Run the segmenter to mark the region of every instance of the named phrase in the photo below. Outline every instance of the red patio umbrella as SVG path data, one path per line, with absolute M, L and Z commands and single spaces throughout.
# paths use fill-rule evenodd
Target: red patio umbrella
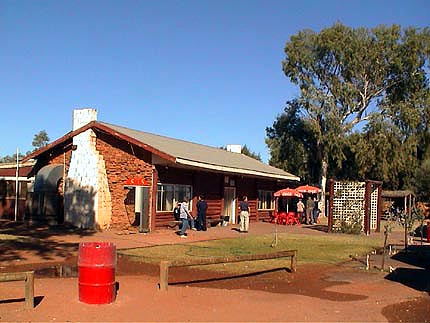
M 313 194 L 320 193 L 321 191 L 321 189 L 317 187 L 308 185 L 304 185 L 296 188 L 296 190 L 302 193 L 309 193 Z
M 295 189 L 289 188 L 284 188 L 286 189 L 282 189 L 274 193 L 274 197 L 295 197 L 302 198 L 303 196 L 300 192 Z M 276 198 L 276 210 L 278 207 L 278 201 Z M 288 203 L 287 205 L 287 214 L 288 212 Z
M 274 197 L 297 197 L 302 198 L 303 196 L 298 190 L 290 188 L 284 188 L 286 189 L 282 189 L 274 193 Z

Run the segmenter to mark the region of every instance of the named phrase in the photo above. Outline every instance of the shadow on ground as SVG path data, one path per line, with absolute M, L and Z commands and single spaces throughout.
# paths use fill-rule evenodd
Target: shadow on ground
M 404 264 L 408 267 L 398 267 L 384 278 L 389 279 L 387 280 L 398 282 L 404 285 L 419 291 L 430 292 L 430 246 L 426 245 L 416 245 L 412 246 L 409 246 L 407 250 L 403 250 L 391 257 L 393 259 Z
M 386 317 L 388 322 L 415 322 L 430 323 L 430 300 L 427 296 L 427 298 L 419 298 L 415 300 L 393 304 L 383 308 L 381 313 Z
M 61 236 L 70 235 L 76 235 L 77 237 L 90 236 L 96 232 L 92 230 L 83 230 L 63 225 L 59 226 L 37 225 L 30 225 L 23 223 L 19 223 L 8 221 L 0 221 L 0 248 L 2 252 L 0 254 L 0 261 L 14 261 L 25 260 L 25 251 L 35 252 L 35 254 L 45 260 L 51 260 L 57 257 L 65 258 L 76 255 L 79 246 L 77 243 L 61 242 Z
M 317 224 L 317 225 L 310 226 L 306 228 L 306 229 L 318 231 L 328 233 L 328 226 L 326 225 L 321 225 Z

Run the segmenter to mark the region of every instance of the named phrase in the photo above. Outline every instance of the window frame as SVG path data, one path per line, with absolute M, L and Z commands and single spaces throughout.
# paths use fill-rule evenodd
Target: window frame
M 267 211 L 274 210 L 275 208 L 275 202 L 274 195 L 274 191 L 270 190 L 258 190 L 258 198 L 257 209 L 260 210 Z M 268 202 L 267 198 L 267 194 L 270 194 L 270 205 L 271 206 L 267 207 L 267 202 Z
M 174 207 L 176 206 L 177 202 L 181 202 L 179 199 L 179 191 L 185 189 L 185 193 L 183 193 L 189 200 L 188 207 L 191 212 L 192 210 L 192 203 L 193 189 L 192 185 L 184 184 L 161 183 L 157 183 L 156 207 L 156 212 L 173 212 Z M 171 206 L 172 206 L 171 210 L 164 208 L 169 203 L 165 202 L 160 204 L 159 197 L 160 199 L 160 191 L 161 193 L 161 199 L 165 198 L 163 192 L 169 192 L 164 188 L 169 186 L 172 187 L 172 192 L 171 190 L 173 196 L 171 201 Z

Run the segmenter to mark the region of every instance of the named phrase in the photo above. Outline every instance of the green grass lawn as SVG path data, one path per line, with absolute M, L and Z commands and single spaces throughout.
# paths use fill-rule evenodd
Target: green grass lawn
M 136 261 L 150 263 L 158 263 L 162 260 L 190 260 L 200 258 L 273 253 L 278 251 L 298 249 L 298 263 L 334 264 L 348 260 L 350 255 L 363 255 L 383 246 L 383 241 L 380 236 L 376 237 L 334 234 L 319 236 L 283 233 L 278 235 L 278 244 L 275 248 L 270 246 L 274 240 L 274 234 L 254 236 L 181 244 L 121 250 L 117 252 L 130 256 Z M 272 267 L 286 266 L 286 259 L 269 260 L 205 266 L 205 268 L 213 270 L 220 270 L 233 273 L 244 272 L 244 270 L 266 270 Z M 289 268 L 289 258 L 287 262 Z
M 6 234 L 1 234 L 0 232 L 0 243 L 3 242 L 14 242 L 19 243 L 32 242 L 36 240 L 38 240 L 37 239 L 30 237 L 16 235 Z

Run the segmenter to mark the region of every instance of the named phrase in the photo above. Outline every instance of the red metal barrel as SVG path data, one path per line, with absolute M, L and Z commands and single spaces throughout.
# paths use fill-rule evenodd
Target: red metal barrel
M 79 301 L 90 304 L 105 304 L 112 303 L 115 299 L 115 279 L 116 257 L 116 249 L 115 244 L 108 242 L 84 242 L 79 245 L 78 267 L 79 275 Z

